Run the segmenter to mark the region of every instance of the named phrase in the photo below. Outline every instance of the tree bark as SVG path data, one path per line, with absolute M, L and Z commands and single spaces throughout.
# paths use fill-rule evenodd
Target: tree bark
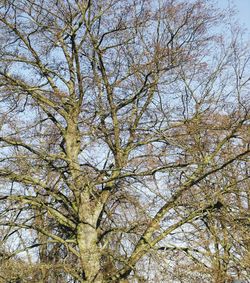
M 98 241 L 97 222 L 100 210 L 98 206 L 90 199 L 86 191 L 81 194 L 80 198 L 79 219 L 79 223 L 77 227 L 77 240 L 80 254 L 80 258 L 83 271 L 86 282 L 103 282 L 103 277 L 100 264 L 101 254 L 100 249 L 97 242 Z
M 86 282 L 102 282 L 102 275 L 100 271 L 100 253 L 99 249 L 97 245 L 97 233 L 96 229 L 89 224 L 81 223 L 79 223 L 77 230 L 77 238 L 80 254 L 80 256 L 82 267 L 84 271 L 84 275 Z

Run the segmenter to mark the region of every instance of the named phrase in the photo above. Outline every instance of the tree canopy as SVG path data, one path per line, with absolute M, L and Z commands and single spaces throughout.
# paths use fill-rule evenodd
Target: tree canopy
M 225 283 L 235 279 L 249 280 L 250 258 L 249 250 L 250 208 L 249 177 L 249 127 L 250 49 L 242 31 L 231 18 L 232 11 L 219 11 L 212 1 L 156 0 L 0 0 L 0 225 L 1 229 L 0 280 L 15 282 L 202 282 Z

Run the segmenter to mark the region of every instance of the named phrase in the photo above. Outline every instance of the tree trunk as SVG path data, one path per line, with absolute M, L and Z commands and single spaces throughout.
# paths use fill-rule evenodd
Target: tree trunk
M 100 261 L 101 255 L 100 250 L 97 243 L 98 238 L 96 225 L 98 216 L 100 214 L 96 213 L 97 209 L 88 197 L 83 193 L 81 196 L 81 205 L 79 211 L 79 223 L 77 229 L 77 238 L 80 255 L 81 262 L 85 277 L 86 282 L 103 282 L 103 278 L 102 273 L 100 269 Z
M 80 256 L 82 267 L 83 268 L 86 282 L 102 282 L 102 275 L 100 269 L 100 253 L 99 249 L 97 245 L 97 233 L 95 228 L 90 226 L 89 224 L 80 223 L 78 226 L 77 233 L 77 239 L 80 252 Z

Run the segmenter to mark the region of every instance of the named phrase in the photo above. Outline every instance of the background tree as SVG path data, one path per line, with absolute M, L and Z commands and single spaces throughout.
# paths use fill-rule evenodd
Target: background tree
M 208 282 L 226 282 L 233 276 L 237 265 L 237 275 L 246 280 L 249 267 L 247 248 L 249 244 L 246 234 L 249 224 L 249 203 L 247 163 L 249 159 L 249 107 L 247 99 L 249 92 L 249 52 L 239 30 L 232 30 L 232 25 L 219 26 L 221 22 L 228 23 L 227 13 L 217 12 L 210 1 L 176 1 L 70 0 L 45 1 L 35 0 L 1 1 L 0 23 L 2 32 L 0 54 L 1 129 L 0 137 L 1 225 L 4 230 L 2 240 L 4 248 L 12 243 L 11 253 L 22 258 L 23 265 L 29 260 L 35 273 L 15 280 L 54 282 L 140 282 L 162 281 L 197 282 L 202 278 Z

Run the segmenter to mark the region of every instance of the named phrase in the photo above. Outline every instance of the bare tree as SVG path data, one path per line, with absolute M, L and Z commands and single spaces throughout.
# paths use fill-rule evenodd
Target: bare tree
M 34 272 L 17 280 L 52 282 L 164 282 L 200 282 L 199 278 L 217 283 L 226 282 L 233 276 L 237 265 L 237 276 L 247 278 L 249 267 L 248 240 L 245 233 L 249 225 L 249 203 L 247 163 L 249 159 L 249 105 L 246 98 L 249 93 L 249 52 L 240 31 L 232 28 L 228 21 L 227 14 L 218 12 L 209 1 L 93 0 L 1 0 L 0 22 L 1 30 L 0 65 L 1 129 L 0 136 L 1 226 L 4 231 L 2 239 L 3 246 L 13 245 L 9 252 L 14 256 L 21 255 L 23 266 L 29 260 Z

